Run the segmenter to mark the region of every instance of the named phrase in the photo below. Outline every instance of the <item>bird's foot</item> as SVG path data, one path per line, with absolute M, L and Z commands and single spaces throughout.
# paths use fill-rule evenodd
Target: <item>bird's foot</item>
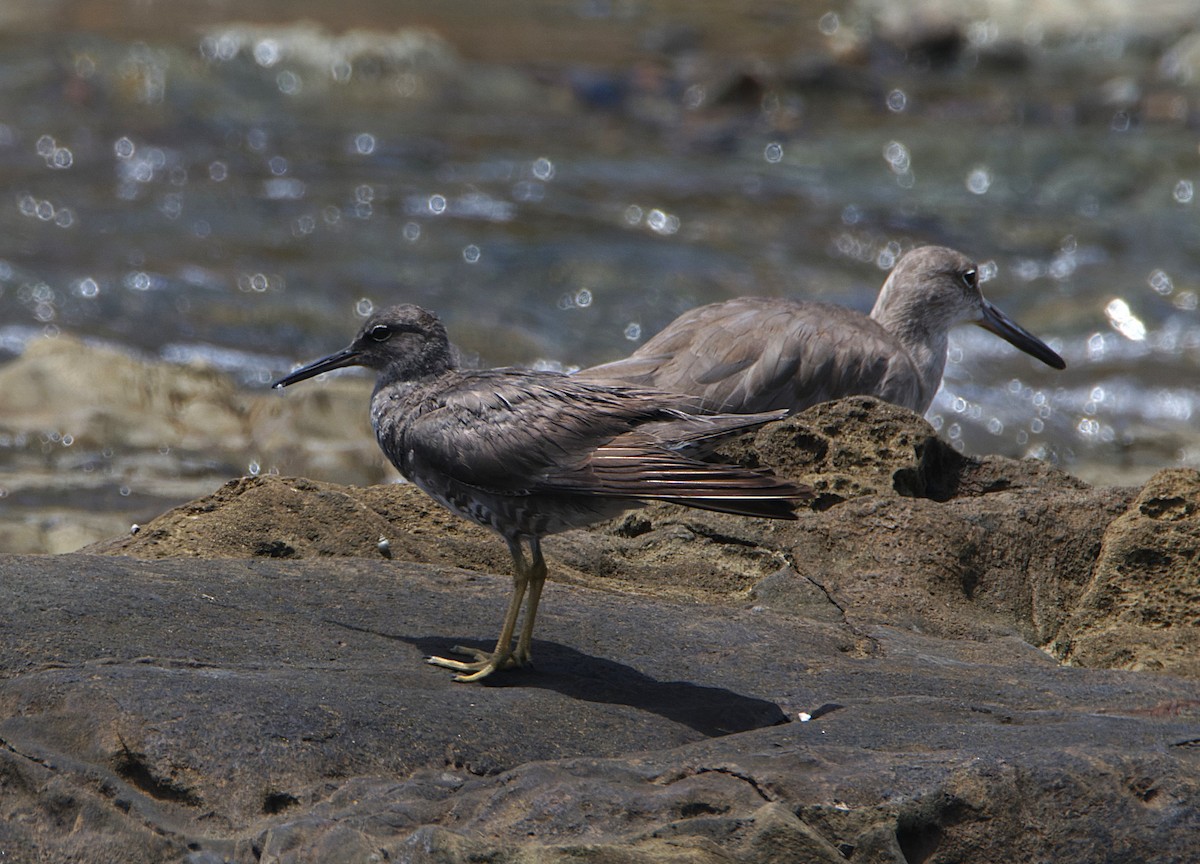
M 498 651 L 492 652 L 457 645 L 452 648 L 453 653 L 475 658 L 472 662 L 463 661 L 433 656 L 426 658 L 426 663 L 464 673 L 455 676 L 454 681 L 471 682 L 480 680 L 501 669 L 517 668 L 526 665 L 530 662 L 530 656 L 518 657 L 513 651 Z

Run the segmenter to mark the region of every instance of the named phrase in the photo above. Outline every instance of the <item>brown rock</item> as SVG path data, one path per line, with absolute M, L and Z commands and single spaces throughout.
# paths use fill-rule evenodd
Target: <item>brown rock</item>
M 19 419 L 23 430 L 52 430 L 71 435 L 79 448 L 103 448 L 118 440 L 133 448 L 155 449 L 164 446 L 198 449 L 218 439 L 232 449 L 245 451 L 249 438 L 242 405 L 230 378 L 212 370 L 184 368 L 148 362 L 118 350 L 85 344 L 67 335 L 54 338 L 33 340 L 19 358 L 0 367 L 0 416 Z
M 862 395 L 815 406 L 780 422 L 766 425 L 752 440 L 730 444 L 724 451 L 727 456 L 750 466 L 767 465 L 782 475 L 811 486 L 818 494 L 815 506 L 820 510 L 844 500 L 868 494 L 895 493 L 947 498 L 950 491 L 930 486 L 931 474 L 943 475 L 942 463 L 959 464 L 964 460 L 939 441 L 931 426 L 914 412 Z
M 860 497 L 824 512 L 803 514 L 795 527 L 784 530 L 792 544 L 788 551 L 795 572 L 769 579 L 769 594 L 756 587 L 756 598 L 774 608 L 811 608 L 816 596 L 824 595 L 852 624 L 884 623 L 948 637 L 979 639 L 1005 633 L 1017 633 L 1037 646 L 1054 638 L 1089 581 L 1105 528 L 1127 506 L 1128 494 L 1118 490 L 1068 488 L 1020 489 L 939 503 L 925 499 L 881 495 Z
M 767 428 L 730 454 L 750 464 L 773 463 L 782 473 L 827 491 L 826 504 L 840 493 L 857 496 L 828 510 L 802 513 L 796 523 L 740 518 L 670 506 L 653 506 L 633 511 L 597 529 L 570 532 L 546 540 L 551 579 L 662 596 L 742 601 L 856 627 L 887 624 L 951 638 L 983 639 L 1014 633 L 1040 647 L 1054 640 L 1089 582 L 1107 525 L 1126 508 L 1131 495 L 1124 490 L 1095 489 L 1035 461 L 963 459 L 941 443 L 920 417 L 865 396 L 819 407 Z M 491 532 L 454 516 L 409 484 L 353 488 L 294 478 L 261 477 L 232 481 L 214 494 L 172 510 L 134 534 L 89 547 L 90 552 L 153 558 L 176 556 L 243 557 L 384 556 L 406 561 L 443 564 L 494 573 L 509 573 L 510 563 L 503 543 Z M 945 502 L 899 495 L 901 491 L 963 489 L 971 493 Z M 820 441 L 820 445 L 788 450 L 789 441 Z M 845 644 L 858 651 L 870 651 L 859 635 Z
M 726 446 L 725 455 L 744 464 L 769 466 L 779 473 L 812 486 L 819 495 L 813 505 L 819 510 L 858 496 L 895 494 L 944 501 L 955 497 L 974 496 L 1015 489 L 1051 487 L 1068 490 L 1087 490 L 1089 485 L 1044 462 L 990 456 L 965 458 L 938 437 L 927 421 L 909 410 L 866 396 L 857 396 L 814 406 L 781 422 L 766 425 L 751 442 L 745 440 Z
M 88 552 L 151 559 L 187 557 L 212 558 L 265 558 L 360 557 L 472 566 L 479 570 L 504 572 L 510 562 L 506 547 L 493 532 L 454 516 L 410 483 L 365 487 L 343 486 L 300 478 L 261 476 L 231 480 L 212 494 L 172 509 L 133 533 L 88 546 Z
M 1131 507 L 1108 527 L 1090 582 L 1053 646 L 1056 655 L 1071 664 L 1094 667 L 1161 670 L 1200 679 L 1200 473 L 1189 469 L 1168 469 L 1155 474 L 1142 489 Z
M 219 558 L 265 558 L 362 557 L 444 564 L 488 573 L 508 573 L 512 564 L 506 546 L 495 533 L 453 515 L 410 483 L 364 487 L 342 486 L 299 478 L 261 477 L 232 480 L 214 493 L 173 509 L 131 533 L 88 546 L 88 553 L 155 559 L 182 557 Z M 547 539 L 550 579 L 602 586 L 618 584 L 628 590 L 683 597 L 743 597 L 756 582 L 787 564 L 785 526 L 772 520 L 729 519 L 718 514 L 659 505 L 630 513 L 598 531 L 580 530 Z

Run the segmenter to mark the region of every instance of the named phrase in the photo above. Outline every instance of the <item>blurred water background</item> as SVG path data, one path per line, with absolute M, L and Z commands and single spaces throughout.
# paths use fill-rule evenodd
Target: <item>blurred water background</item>
M 492 2 L 7 0 L 0 10 L 0 376 L 44 342 L 72 337 L 182 369 L 215 368 L 253 392 L 292 366 L 343 346 L 372 307 L 410 300 L 440 312 L 454 340 L 482 363 L 570 369 L 621 357 L 687 307 L 739 295 L 794 295 L 869 309 L 891 262 L 911 246 L 934 242 L 959 248 L 983 262 L 988 298 L 1066 357 L 1066 372 L 1051 371 L 975 327 L 956 331 L 944 385 L 928 415 L 942 436 L 966 452 L 1040 457 L 1095 483 L 1138 483 L 1161 467 L 1200 464 L 1196 370 L 1200 352 L 1200 201 L 1200 3 L 1195 0 L 974 2 L 533 0 Z M 307 466 L 248 453 L 213 459 L 170 440 L 136 442 L 71 426 L 71 412 L 32 412 L 0 395 L 0 549 L 40 551 L 8 527 L 106 514 L 127 524 L 245 472 L 302 473 Z M 342 417 L 346 434 L 371 446 L 364 395 L 361 415 Z M 92 385 L 69 399 L 108 399 Z M 144 494 L 158 480 L 195 480 Z

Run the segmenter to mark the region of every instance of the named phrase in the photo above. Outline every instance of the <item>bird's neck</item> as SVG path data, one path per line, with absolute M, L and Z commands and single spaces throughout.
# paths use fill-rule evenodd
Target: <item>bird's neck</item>
M 891 302 L 886 290 L 881 293 L 870 316 L 894 337 L 908 355 L 917 371 L 923 396 L 928 401 L 940 385 L 945 366 L 948 348 L 948 329 L 938 321 L 930 321 L 924 310 L 909 308 L 905 305 Z
M 417 384 L 430 381 L 448 372 L 457 368 L 456 352 L 447 343 L 426 344 L 420 352 L 396 357 L 378 372 L 376 392 L 385 387 L 410 382 Z
M 455 354 L 448 344 L 428 347 L 419 354 L 398 357 L 378 371 L 372 398 L 372 421 L 378 429 L 379 417 L 375 416 L 380 411 L 387 411 L 387 407 L 406 403 L 413 399 L 415 394 L 426 388 L 433 382 L 457 368 Z
M 944 331 L 937 334 L 927 334 L 923 340 L 908 341 L 900 339 L 917 369 L 923 405 L 928 404 L 941 384 L 948 352 L 948 334 Z
M 377 380 L 370 404 L 371 423 L 380 446 L 393 464 L 405 477 L 413 480 L 411 466 L 407 463 L 409 447 L 406 442 L 407 430 L 415 420 L 436 403 L 436 395 L 445 378 L 458 374 L 452 370 L 447 370 L 441 375 L 433 375 L 417 378 L 390 379 L 381 374 Z

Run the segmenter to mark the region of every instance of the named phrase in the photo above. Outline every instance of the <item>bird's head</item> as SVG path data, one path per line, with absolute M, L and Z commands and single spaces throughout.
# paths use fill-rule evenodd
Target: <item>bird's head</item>
M 352 366 L 360 366 L 384 373 L 394 380 L 411 380 L 440 374 L 454 367 L 453 355 L 444 326 L 435 314 L 415 305 L 403 304 L 383 309 L 371 315 L 350 344 L 346 348 L 301 367 L 273 383 L 273 388 L 283 388 L 331 370 Z
M 1024 352 L 1057 369 L 1065 369 L 1065 361 L 1045 343 L 1015 322 L 983 296 L 979 286 L 979 271 L 975 262 L 956 250 L 935 246 L 925 246 L 909 251 L 898 261 L 881 290 L 871 316 L 890 331 L 898 335 L 919 338 L 921 334 L 929 334 L 942 338 L 958 323 L 973 323 L 999 336 Z

